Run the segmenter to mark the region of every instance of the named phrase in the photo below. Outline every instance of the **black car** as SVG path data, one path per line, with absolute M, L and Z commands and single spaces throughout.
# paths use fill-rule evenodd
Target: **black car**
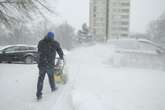
M 9 46 L 1 47 L 0 52 L 0 62 L 7 62 L 9 63 L 19 61 L 20 63 L 20 61 L 25 63 L 28 64 L 35 63 L 37 59 L 37 48 L 35 46 L 21 45 L 11 45 Z

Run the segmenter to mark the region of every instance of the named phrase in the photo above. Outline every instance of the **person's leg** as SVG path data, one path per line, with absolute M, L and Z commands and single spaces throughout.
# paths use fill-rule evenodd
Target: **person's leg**
M 37 93 L 36 94 L 37 98 L 40 98 L 42 95 L 43 84 L 46 72 L 46 69 L 44 68 L 39 68 L 39 73 L 37 87 Z
M 50 86 L 52 91 L 55 91 L 56 87 L 54 77 L 54 69 L 50 68 L 51 69 L 47 69 L 47 73 L 49 81 Z

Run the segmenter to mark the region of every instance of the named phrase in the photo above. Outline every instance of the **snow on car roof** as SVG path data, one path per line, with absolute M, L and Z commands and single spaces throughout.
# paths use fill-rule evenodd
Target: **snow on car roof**
M 110 42 L 108 43 L 117 42 L 122 42 L 120 43 L 125 42 L 140 42 L 149 43 L 156 46 L 161 47 L 160 45 L 150 40 L 141 38 L 140 39 L 130 38 L 123 38 L 119 39 L 113 39 L 107 42 Z
M 132 38 L 122 38 L 120 39 L 113 39 L 108 41 L 108 42 L 111 46 L 112 43 L 112 46 L 126 47 L 129 47 L 130 44 L 137 42 L 142 42 L 148 44 L 150 44 L 164 51 L 165 51 L 165 48 L 160 45 L 159 44 L 147 39 L 142 38 L 138 39 Z
M 119 39 L 112 39 L 108 41 L 109 44 L 112 45 L 110 44 L 115 45 L 127 45 L 129 43 L 137 42 L 137 39 L 129 38 L 123 38 Z

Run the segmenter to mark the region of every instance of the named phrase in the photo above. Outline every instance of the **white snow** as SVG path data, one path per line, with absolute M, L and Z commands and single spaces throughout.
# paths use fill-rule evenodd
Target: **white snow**
M 73 93 L 72 92 L 73 100 L 73 104 L 76 110 L 95 110 L 93 109 L 100 110 L 161 110 L 165 109 L 164 103 L 165 101 L 165 94 L 164 96 L 165 89 L 164 85 L 165 79 L 165 72 L 156 70 L 130 68 L 114 67 L 108 65 L 107 61 L 110 55 L 112 54 L 108 45 L 96 45 L 91 47 L 85 48 L 86 47 L 76 49 L 68 58 L 67 60 L 70 73 L 75 74 L 76 78 L 72 81 L 74 86 Z M 72 75 L 69 76 L 72 77 Z
M 108 44 L 99 44 L 89 47 L 84 47 L 78 48 L 69 52 L 66 56 L 66 68 L 65 72 L 68 76 L 68 83 L 65 85 L 58 85 L 58 90 L 54 93 L 50 93 L 50 89 L 47 76 L 44 83 L 43 94 L 43 99 L 39 102 L 36 101 L 35 96 L 38 73 L 37 65 L 11 64 L 0 64 L 0 103 L 0 110 L 165 110 L 165 104 L 164 106 L 165 98 L 165 85 L 164 87 L 165 79 L 165 71 L 135 68 L 123 67 L 115 67 L 110 65 L 108 61 L 111 54 Z
M 77 90 L 74 90 L 72 93 L 72 102 L 74 106 L 74 109 L 77 110 L 106 110 L 106 109 L 102 104 L 101 100 L 95 95 L 91 93 L 88 91 L 84 91 L 84 89 L 81 90 L 81 89 Z

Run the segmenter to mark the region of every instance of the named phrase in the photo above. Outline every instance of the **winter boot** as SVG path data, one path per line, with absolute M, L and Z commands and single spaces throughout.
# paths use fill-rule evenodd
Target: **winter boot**
M 38 101 L 42 99 L 42 95 L 38 95 L 40 96 L 37 96 L 37 99 Z
M 50 91 L 55 92 L 58 88 L 56 86 L 55 88 Z

